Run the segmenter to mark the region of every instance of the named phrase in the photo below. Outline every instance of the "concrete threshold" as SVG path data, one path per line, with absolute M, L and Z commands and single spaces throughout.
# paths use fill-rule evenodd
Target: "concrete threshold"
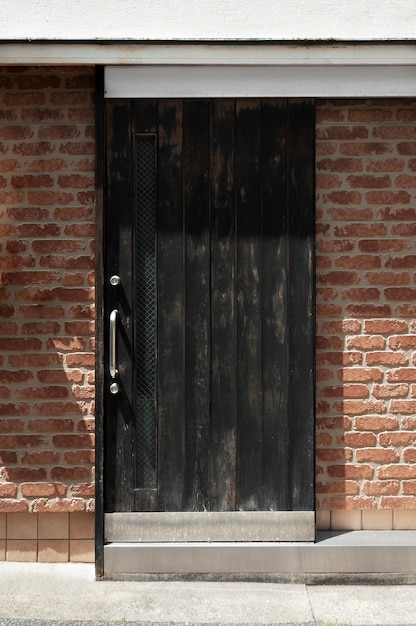
M 416 582 L 416 531 L 348 531 L 318 533 L 316 543 L 296 542 L 205 542 L 148 543 L 114 542 L 106 545 L 104 549 L 104 561 L 105 579 L 175 579 L 226 580 L 272 580 L 313 583 L 342 577 L 346 580 L 353 578 L 375 582 L 379 579 L 400 582 Z

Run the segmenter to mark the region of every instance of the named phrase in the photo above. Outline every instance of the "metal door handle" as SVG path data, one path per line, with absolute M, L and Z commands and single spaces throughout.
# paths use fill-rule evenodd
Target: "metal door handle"
M 116 367 L 116 330 L 117 324 L 118 310 L 114 309 L 110 315 L 109 338 L 109 370 L 110 376 L 113 380 L 118 375 L 118 371 Z

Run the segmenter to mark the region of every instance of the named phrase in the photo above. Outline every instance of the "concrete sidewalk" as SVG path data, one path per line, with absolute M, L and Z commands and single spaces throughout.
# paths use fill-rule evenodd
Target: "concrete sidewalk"
M 416 625 L 416 585 L 316 585 L 269 583 L 223 582 L 153 582 L 95 581 L 93 564 L 47 564 L 0 562 L 0 626 L 48 625 L 61 626 L 102 626 L 130 623 L 150 626 L 174 624 L 199 625 L 281 625 L 285 624 L 326 625 Z

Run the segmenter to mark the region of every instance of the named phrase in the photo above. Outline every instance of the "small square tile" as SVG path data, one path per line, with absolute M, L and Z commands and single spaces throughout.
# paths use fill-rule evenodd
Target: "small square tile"
M 0 540 L 0 561 L 5 561 L 6 557 L 6 541 L 4 540 Z
M 393 514 L 394 526 L 393 526 L 395 530 L 416 530 L 416 510 L 395 510 Z
M 331 526 L 331 512 L 329 511 L 317 511 L 316 514 L 316 527 L 317 531 L 330 530 Z
M 87 562 L 92 563 L 95 559 L 95 544 L 94 540 L 89 540 L 75 539 L 70 541 L 70 562 Z
M 95 521 L 94 513 L 84 512 L 75 512 L 70 514 L 70 539 L 94 539 L 95 534 L 94 519 Z
M 53 540 L 48 539 L 46 540 L 39 540 L 38 545 L 38 562 L 69 562 L 69 541 L 63 539 Z
M 37 562 L 37 540 L 8 540 L 6 548 L 6 561 L 27 562 Z
M 37 513 L 18 512 L 16 513 L 11 513 L 7 514 L 7 539 L 37 539 Z
M 69 539 L 69 518 L 68 513 L 51 513 L 38 513 L 38 535 L 39 539 Z
M 2 539 L 6 539 L 6 513 L 0 513 L 0 540 Z
M 392 530 L 393 526 L 393 514 L 391 510 L 362 510 L 362 530 Z
M 335 510 L 331 511 L 331 530 L 362 530 L 361 522 L 361 510 L 356 510 Z

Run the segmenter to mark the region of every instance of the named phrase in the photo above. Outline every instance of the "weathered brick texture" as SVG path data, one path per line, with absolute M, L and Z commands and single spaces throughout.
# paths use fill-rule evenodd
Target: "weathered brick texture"
M 92 68 L 22 68 L 0 68 L 0 422 L 0 511 L 65 512 L 93 510 L 94 412 L 94 182 L 95 158 L 94 127 L 94 72 Z
M 336 101 L 319 103 L 317 111 L 317 493 L 318 509 L 416 509 L 416 417 L 416 246 L 416 103 L 408 100 L 378 101 Z

